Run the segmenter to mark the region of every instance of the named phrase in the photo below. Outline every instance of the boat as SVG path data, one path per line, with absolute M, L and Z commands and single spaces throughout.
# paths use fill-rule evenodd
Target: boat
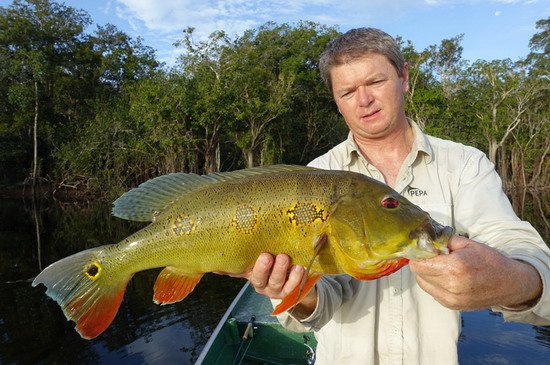
M 315 360 L 315 348 L 317 343 L 312 332 L 299 333 L 285 330 L 272 313 L 273 307 L 269 299 L 257 293 L 247 282 L 239 292 L 218 324 L 196 361 L 196 365 L 279 364 L 313 364 Z
M 315 358 L 316 340 L 312 332 L 297 333 L 286 330 L 271 314 L 273 307 L 269 299 L 259 294 L 246 282 L 227 310 L 200 354 L 196 363 L 200 365 L 275 364 L 314 364 Z M 504 363 L 539 364 L 548 364 L 550 353 L 550 326 L 535 326 L 525 323 L 505 322 L 501 314 L 486 310 L 462 312 L 462 330 L 458 343 L 459 362 L 467 364 L 487 364 L 488 359 L 501 359 Z

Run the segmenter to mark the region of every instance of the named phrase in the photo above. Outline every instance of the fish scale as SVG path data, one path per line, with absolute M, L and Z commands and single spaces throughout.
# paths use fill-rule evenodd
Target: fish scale
M 300 301 L 323 275 L 348 274 L 360 280 L 372 280 L 392 273 L 407 263 L 409 258 L 429 257 L 446 252 L 446 243 L 453 230 L 432 220 L 429 215 L 384 184 L 360 174 L 341 171 L 329 171 L 300 166 L 278 165 L 203 176 L 180 173 L 167 175 L 151 180 L 128 192 L 115 201 L 112 214 L 127 219 L 153 222 L 146 227 L 118 243 L 84 251 L 55 262 L 40 273 L 33 282 L 33 287 L 41 283 L 47 287 L 46 294 L 58 302 L 67 318 L 76 322 L 76 330 L 85 338 L 95 338 L 107 328 L 116 314 L 128 282 L 136 272 L 159 267 L 163 268 L 155 283 L 153 298 L 157 304 L 169 304 L 185 299 L 206 272 L 221 272 L 238 275 L 251 269 L 261 252 L 288 254 L 294 264 L 308 267 L 305 284 L 289 294 L 275 310 L 274 314 L 287 310 Z

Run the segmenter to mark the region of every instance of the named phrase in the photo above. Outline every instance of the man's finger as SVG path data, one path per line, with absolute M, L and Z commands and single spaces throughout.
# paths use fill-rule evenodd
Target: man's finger
M 439 274 L 446 263 L 443 261 L 447 260 L 441 260 L 440 257 L 436 257 L 428 259 L 410 259 L 409 264 L 410 270 L 418 275 L 439 275 Z
M 269 278 L 268 284 L 271 290 L 276 291 L 280 291 L 287 280 L 287 276 L 290 265 L 290 258 L 286 255 L 280 254 L 276 256 L 274 265 L 273 265 L 271 274 Z
M 294 289 L 298 286 L 301 285 L 303 276 L 305 271 L 304 267 L 297 265 L 291 268 L 288 279 L 284 285 L 282 292 L 283 297 L 289 294 Z
M 464 248 L 470 245 L 471 241 L 470 240 L 466 238 L 461 236 L 455 235 L 450 238 L 447 244 L 447 246 L 450 252 L 456 251 Z
M 272 255 L 266 253 L 262 253 L 258 258 L 255 264 L 249 279 L 252 285 L 256 289 L 262 289 L 266 287 L 268 283 L 269 276 L 274 259 L 273 259 Z

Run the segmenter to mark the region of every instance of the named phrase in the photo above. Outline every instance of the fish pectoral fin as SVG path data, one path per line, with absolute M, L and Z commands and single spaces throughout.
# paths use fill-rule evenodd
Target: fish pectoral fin
M 379 278 L 385 276 L 389 275 L 395 272 L 407 264 L 409 260 L 405 258 L 398 258 L 400 259 L 388 260 L 384 260 L 380 261 L 376 264 L 371 266 L 367 269 L 359 269 L 356 267 L 350 267 L 344 271 L 358 280 L 374 280 Z
M 308 276 L 303 285 L 298 286 L 282 300 L 282 302 L 273 309 L 272 315 L 276 315 L 284 312 L 292 308 L 307 296 L 317 282 L 322 276 L 322 274 L 313 273 Z
M 196 274 L 190 274 L 175 267 L 165 267 L 158 276 L 154 285 L 154 294 L 153 299 L 155 303 L 160 305 L 171 304 L 183 300 L 187 295 L 193 291 L 195 287 L 201 279 L 203 275 L 202 273 Z

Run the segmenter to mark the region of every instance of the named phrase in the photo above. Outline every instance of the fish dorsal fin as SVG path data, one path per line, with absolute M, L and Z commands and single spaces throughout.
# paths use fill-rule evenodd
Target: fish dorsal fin
M 206 182 L 200 175 L 183 173 L 172 173 L 151 179 L 130 190 L 114 201 L 113 205 L 112 214 L 117 217 L 128 220 L 148 222 L 153 221 L 156 216 L 174 201 L 178 195 L 185 194 L 185 192 L 204 186 Z
M 119 197 L 113 204 L 112 214 L 117 217 L 124 219 L 143 222 L 154 221 L 155 217 L 173 203 L 181 196 L 209 185 L 225 181 L 237 180 L 253 176 L 262 175 L 286 171 L 315 170 L 315 168 L 295 165 L 270 165 L 226 172 L 217 172 L 206 175 L 199 175 L 191 173 L 172 173 L 154 178 L 143 183 Z

